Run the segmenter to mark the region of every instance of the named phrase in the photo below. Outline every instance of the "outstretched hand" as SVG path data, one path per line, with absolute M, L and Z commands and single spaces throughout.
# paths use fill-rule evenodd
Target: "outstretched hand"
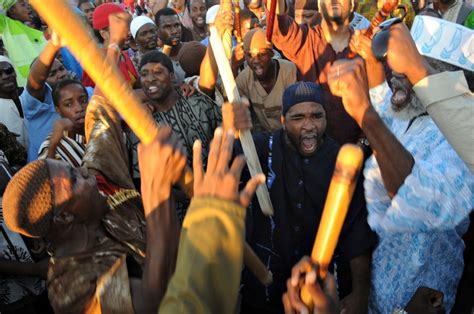
M 309 257 L 305 256 L 292 268 L 291 278 L 287 280 L 287 292 L 283 295 L 282 299 L 285 311 L 286 314 L 301 313 L 309 313 L 309 310 L 300 298 L 301 288 L 304 283 L 312 300 L 314 308 L 313 313 L 324 314 L 329 314 L 338 313 L 338 300 L 336 283 L 334 277 L 329 273 L 321 286 L 317 279 L 318 267 Z M 304 276 L 304 281 L 303 283 L 302 276 Z
M 204 173 L 202 162 L 202 149 L 200 140 L 195 141 L 193 149 L 194 194 L 195 197 L 208 196 L 238 203 L 244 207 L 248 206 L 259 184 L 265 183 L 265 176 L 260 174 L 250 179 L 247 183 L 243 191 L 239 193 L 238 188 L 242 171 L 245 165 L 245 160 L 242 155 L 235 158 L 229 169 L 229 164 L 232 154 L 234 139 L 234 132 L 230 130 L 224 133 L 221 128 L 217 128 L 214 134 L 214 138 L 211 144 L 208 158 L 207 169 Z

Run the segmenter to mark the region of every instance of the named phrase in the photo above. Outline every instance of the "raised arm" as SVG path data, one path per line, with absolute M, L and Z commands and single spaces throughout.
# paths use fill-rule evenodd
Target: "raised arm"
M 61 47 L 57 45 L 50 40 L 44 49 L 40 54 L 36 60 L 32 63 L 27 81 L 26 87 L 28 91 L 33 97 L 42 102 L 44 101 L 46 92 L 45 88 L 45 84 L 47 80 L 54 62 L 56 56 L 58 52 Z

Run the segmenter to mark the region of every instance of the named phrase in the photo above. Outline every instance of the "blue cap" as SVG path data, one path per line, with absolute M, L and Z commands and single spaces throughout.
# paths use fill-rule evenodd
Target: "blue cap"
M 297 104 L 305 102 L 315 102 L 321 104 L 324 108 L 323 99 L 323 92 L 320 86 L 312 82 L 296 82 L 286 88 L 283 95 L 282 106 L 282 115 L 285 115 L 291 107 Z

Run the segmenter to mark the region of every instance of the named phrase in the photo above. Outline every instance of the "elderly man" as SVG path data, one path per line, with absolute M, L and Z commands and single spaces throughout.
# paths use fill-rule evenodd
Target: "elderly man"
M 138 69 L 140 64 L 141 58 L 146 52 L 152 51 L 157 49 L 157 29 L 155 24 L 153 20 L 146 16 L 138 16 L 133 19 L 130 25 L 130 31 L 132 36 L 137 44 L 138 50 L 134 55 L 132 60 L 136 69 Z
M 354 38 L 353 46 L 366 60 L 368 67 L 368 84 L 363 60 L 359 59 L 334 63 L 329 76 L 331 91 L 343 98 L 344 107 L 363 129 L 374 151 L 374 155 L 366 164 L 364 174 L 366 179 L 364 184 L 369 213 L 368 221 L 372 229 L 377 232 L 380 242 L 373 254 L 370 308 L 374 313 L 387 313 L 404 306 L 419 286 L 426 286 L 443 292 L 446 310 L 450 311 L 453 304 L 457 285 L 463 269 L 463 245 L 462 235 L 466 232 L 469 222 L 468 216 L 474 206 L 474 177 L 434 123 L 416 94 L 410 91 L 411 86 L 420 82 L 435 72 L 417 52 L 413 41 L 407 39 L 407 28 L 400 23 L 391 30 L 400 40 L 395 49 L 393 40 L 389 45 L 394 49 L 387 57 L 388 65 L 397 72 L 392 84 L 393 93 L 384 80 L 383 66 L 372 55 L 370 41 L 362 36 Z M 446 100 L 462 93 L 448 89 L 453 85 L 446 84 L 443 94 Z M 467 84 L 459 81 L 459 91 Z M 443 65 L 435 60 L 429 64 Z M 424 100 L 430 99 L 424 91 Z M 438 101 L 445 99 L 438 94 Z M 370 86 L 370 101 L 368 92 Z
M 14 176 L 6 189 L 3 200 L 5 222 L 11 230 L 29 237 L 42 238 L 47 241 L 51 258 L 47 277 L 49 299 L 55 312 L 67 313 L 92 311 L 113 312 L 155 312 L 166 289 L 167 282 L 173 271 L 179 233 L 176 215 L 170 200 L 171 185 L 177 181 L 185 163 L 181 150 L 169 149 L 148 150 L 139 157 L 149 168 L 151 158 L 156 167 L 144 172 L 143 179 L 146 183 L 142 185 L 143 204 L 139 193 L 135 190 L 127 170 L 127 158 L 119 118 L 102 97 L 96 95 L 89 105 L 87 134 L 89 139 L 89 149 L 84 159 L 86 167 L 74 168 L 64 162 L 49 159 L 35 161 L 27 165 Z M 159 139 L 164 146 L 170 130 L 163 130 Z M 151 179 L 162 183 L 151 188 Z M 108 300 L 109 293 L 113 294 L 113 303 Z
M 283 103 L 281 117 L 283 127 L 273 133 L 256 135 L 254 139 L 262 168 L 267 177 L 267 184 L 274 209 L 274 216 L 268 217 L 263 215 L 255 201 L 248 211 L 247 240 L 274 276 L 274 283 L 268 287 L 262 286 L 251 273 L 244 272 L 241 309 L 243 313 L 274 313 L 281 312 L 283 308 L 281 299 L 292 267 L 304 255 L 310 254 L 324 205 L 339 148 L 339 144 L 326 135 L 326 111 L 321 88 L 313 82 L 299 82 L 288 87 L 283 94 Z M 334 262 L 336 266 L 340 294 L 345 309 L 354 313 L 362 313 L 367 311 L 367 307 L 370 277 L 370 253 L 376 242 L 376 237 L 367 224 L 367 218 L 361 178 L 358 183 L 338 245 Z M 224 124 L 227 125 L 227 108 L 223 106 Z M 244 121 L 243 115 L 235 113 L 236 121 Z M 241 150 L 237 146 L 236 153 Z
M 298 25 L 289 15 L 285 14 L 285 0 L 278 0 L 272 40 L 274 45 L 291 61 L 297 66 L 299 80 L 315 82 L 319 84 L 323 89 L 327 90 L 327 75 L 331 64 L 336 60 L 346 57 L 349 52 L 348 44 L 352 34 L 350 23 L 351 14 L 354 9 L 352 1 L 348 0 L 335 1 L 327 0 L 319 0 L 319 10 L 322 15 L 322 24 L 311 27 L 305 23 Z M 325 100 L 328 126 L 327 133 L 341 145 L 349 142 L 354 143 L 358 141 L 365 143 L 364 138 L 357 124 L 344 110 L 340 99 L 327 92 Z
M 296 66 L 292 63 L 286 60 L 278 59 L 273 59 L 273 54 L 272 45 L 268 43 L 265 38 L 265 31 L 259 28 L 248 31 L 244 38 L 244 48 L 247 64 L 248 66 L 237 76 L 236 81 L 238 89 L 241 94 L 249 99 L 251 106 L 252 113 L 254 113 L 253 123 L 255 131 L 275 131 L 281 127 L 280 117 L 282 104 L 281 103 L 284 90 L 291 84 L 296 82 Z

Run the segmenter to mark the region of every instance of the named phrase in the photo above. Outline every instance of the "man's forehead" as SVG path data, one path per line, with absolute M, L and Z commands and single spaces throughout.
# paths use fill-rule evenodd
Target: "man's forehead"
M 168 25 L 178 23 L 180 23 L 178 15 L 172 15 L 168 16 L 162 15 L 160 18 L 159 24 L 163 26 L 164 25 Z
M 205 1 L 203 0 L 190 0 L 190 5 L 193 6 L 197 6 L 204 5 L 205 7 Z
M 0 69 L 3 69 L 1 70 L 10 68 L 13 66 L 10 63 L 3 61 L 1 62 L 0 63 Z
M 142 70 L 160 69 L 168 69 L 162 63 L 156 62 L 151 62 L 144 64 L 141 69 Z
M 322 104 L 315 102 L 302 102 L 304 103 L 299 103 L 294 105 L 289 109 L 287 114 L 292 115 L 306 114 L 310 114 L 324 111 L 324 108 Z

